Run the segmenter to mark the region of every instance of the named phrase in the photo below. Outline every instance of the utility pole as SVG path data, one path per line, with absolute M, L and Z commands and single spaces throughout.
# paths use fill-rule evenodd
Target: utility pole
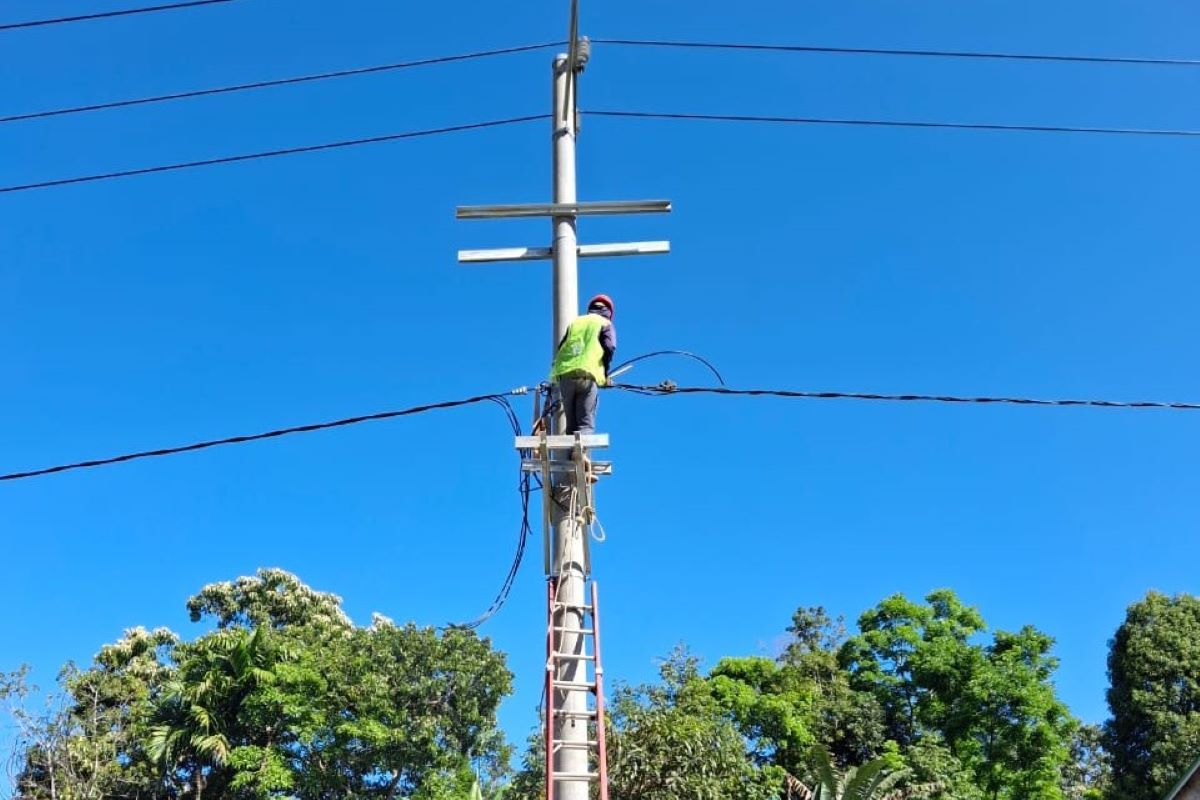
M 562 206 L 576 203 L 576 142 L 578 113 L 574 103 L 574 93 L 568 91 L 577 76 L 571 74 L 572 67 L 566 55 L 559 55 L 553 61 L 552 86 L 553 185 L 552 190 L 553 203 Z M 552 217 L 552 251 L 553 267 L 552 290 L 553 327 L 551 346 L 551 358 L 570 324 L 578 314 L 578 263 L 576 217 L 572 213 Z M 561 432 L 561 414 L 556 423 L 556 433 Z
M 593 479 L 611 472 L 611 464 L 584 460 L 588 449 L 608 447 L 608 435 L 565 435 L 562 411 L 552 417 L 549 435 L 518 437 L 515 446 L 523 455 L 522 470 L 541 475 L 543 490 L 543 557 L 548 580 L 547 661 L 545 717 L 547 800 L 589 800 L 591 783 L 597 782 L 599 800 L 608 800 L 604 731 L 604 701 L 596 582 L 587 591 L 591 570 L 588 541 L 590 522 L 594 514 Z M 577 31 L 577 8 L 573 2 L 569 53 L 559 55 L 553 60 L 552 125 L 553 203 L 459 207 L 458 219 L 499 219 L 549 216 L 552 227 L 551 246 L 459 251 L 459 263 L 548 260 L 552 261 L 552 360 L 558 345 L 579 312 L 578 258 L 663 254 L 669 252 L 669 242 L 638 242 L 579 246 L 577 239 L 578 216 L 670 212 L 669 200 L 578 202 L 576 191 L 577 79 L 583 68 Z M 589 681 L 587 664 L 591 663 L 593 675 Z
M 557 652 L 583 656 L 585 642 L 579 632 L 583 629 L 585 597 L 584 546 L 586 531 L 581 531 L 565 509 L 563 501 L 569 497 L 569 487 L 554 486 L 555 498 L 551 504 L 554 562 L 558 567 L 556 598 L 551 597 L 551 625 L 558 628 Z M 554 60 L 552 70 L 553 201 L 557 205 L 576 204 L 576 143 L 578 116 L 573 86 L 578 76 L 569 58 L 561 55 Z M 559 698 L 546 698 L 553 713 L 546 728 L 551 734 L 546 744 L 556 774 L 589 774 L 589 724 L 578 715 L 587 713 L 588 699 L 585 689 L 564 690 Z M 552 217 L 553 236 L 552 251 L 553 332 L 551 358 L 579 310 L 578 284 L 577 217 L 566 214 Z M 557 683 L 586 684 L 586 662 L 578 658 L 562 660 L 558 667 Z M 589 800 L 590 783 L 575 779 L 552 788 L 558 800 Z M 553 417 L 554 434 L 564 433 L 565 415 L 560 412 Z M 563 744 L 553 751 L 555 740 Z M 595 724 L 602 727 L 604 720 L 597 719 Z

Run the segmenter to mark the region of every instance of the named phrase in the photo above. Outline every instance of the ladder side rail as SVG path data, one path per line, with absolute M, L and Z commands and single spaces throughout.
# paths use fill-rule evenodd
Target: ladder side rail
M 556 719 L 555 678 L 556 663 L 555 654 L 555 613 L 556 579 L 552 577 L 547 581 L 548 593 L 547 657 L 545 687 L 546 691 L 545 710 L 545 756 L 546 800 L 554 800 L 554 731 Z
M 603 666 L 601 654 L 600 624 L 597 583 L 592 580 L 591 589 L 594 669 L 595 685 L 596 733 L 599 786 L 599 800 L 608 800 L 608 776 L 603 675 Z
M 550 454 L 547 444 L 547 435 L 543 429 L 538 448 L 539 457 L 542 465 L 543 541 L 544 571 L 549 576 L 554 574 L 551 563 L 552 538 L 551 526 L 552 512 L 551 503 L 555 502 L 554 496 L 555 488 L 551 471 Z

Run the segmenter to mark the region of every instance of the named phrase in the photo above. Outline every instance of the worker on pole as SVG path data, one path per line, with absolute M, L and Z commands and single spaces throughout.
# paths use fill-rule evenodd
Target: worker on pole
M 610 297 L 601 293 L 590 300 L 585 314 L 571 323 L 558 347 L 551 371 L 551 381 L 557 385 L 559 399 L 565 415 L 565 434 L 594 434 L 600 387 L 608 384 L 608 373 L 616 347 L 616 334 L 613 322 L 615 307 Z

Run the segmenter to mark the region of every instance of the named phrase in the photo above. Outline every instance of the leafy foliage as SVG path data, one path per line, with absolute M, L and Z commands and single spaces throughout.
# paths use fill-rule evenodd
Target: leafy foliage
M 797 781 L 791 782 L 789 786 L 794 793 L 800 796 L 800 800 L 896 800 L 926 796 L 936 788 L 932 786 L 895 789 L 896 785 L 908 776 L 906 771 L 891 769 L 887 758 L 874 759 L 860 766 L 850 767 L 839 773 L 829 752 L 822 745 L 815 745 L 808 753 L 811 775 L 810 784 Z
M 1054 640 L 1029 626 L 1015 633 L 997 631 L 987 646 L 973 641 L 987 630 L 981 616 L 946 589 L 930 594 L 922 605 L 896 594 L 860 617 L 861 633 L 842 646 L 841 663 L 850 672 L 852 685 L 875 696 L 884 710 L 887 737 L 906 751 L 934 733 L 955 760 L 971 771 L 976 786 L 989 798 L 1011 800 L 1061 800 L 1063 768 L 1069 763 L 1071 739 L 1077 724 L 1055 694 L 1051 679 L 1058 661 L 1050 655 Z
M 1105 727 L 1104 740 L 1112 760 L 1113 781 L 1109 797 L 1125 800 L 1158 800 L 1200 755 L 1200 598 L 1184 594 L 1172 598 L 1153 591 L 1142 600 L 1130 606 L 1125 619 L 1110 644 L 1108 702 L 1112 717 Z
M 624 688 L 616 693 L 612 707 L 612 732 L 610 738 L 611 797 L 615 800 L 723 800 L 730 798 L 757 800 L 778 797 L 783 773 L 775 768 L 760 768 L 747 755 L 741 736 L 730 722 L 722 718 L 718 705 L 713 701 L 709 688 L 699 675 L 696 660 L 677 650 L 661 669 L 662 684 Z
M 503 658 L 472 632 L 453 630 L 442 633 L 377 618 L 369 628 L 354 627 L 342 611 L 339 598 L 309 589 L 291 574 L 265 569 L 259 576 L 207 587 L 187 604 L 195 620 L 214 618 L 216 630 L 185 643 L 169 631 L 130 630 L 120 642 L 102 648 L 89 670 L 67 672 L 62 683 L 67 703 L 60 713 L 33 718 L 21 750 L 20 798 L 131 798 L 253 800 L 269 798 L 464 798 L 475 783 L 473 767 L 493 772 L 509 755 L 495 726 L 495 710 L 512 683 Z M 15 693 L 15 680 L 0 685 Z

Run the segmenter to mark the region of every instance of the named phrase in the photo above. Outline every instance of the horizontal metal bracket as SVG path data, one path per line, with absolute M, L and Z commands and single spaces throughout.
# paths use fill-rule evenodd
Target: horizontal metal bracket
M 538 450 L 544 441 L 548 450 L 573 450 L 576 444 L 576 435 L 552 435 L 548 436 L 521 436 L 515 437 L 515 447 L 519 450 Z M 579 441 L 585 449 L 600 449 L 609 447 L 609 434 L 604 434 L 579 435 Z
M 541 474 L 544 468 L 543 461 L 536 459 L 522 459 L 521 467 L 522 473 Z M 547 469 L 554 474 L 571 473 L 575 472 L 576 468 L 573 462 L 567 461 L 552 461 Z M 590 471 L 596 475 L 612 475 L 612 462 L 592 461 Z
M 513 204 L 470 206 L 461 206 L 456 209 L 456 217 L 461 220 L 498 219 L 565 216 L 591 216 L 666 213 L 672 211 L 671 200 L 645 200 L 643 201 L 601 201 L 552 204 Z
M 550 260 L 554 252 L 548 247 L 517 247 L 482 250 L 461 250 L 458 254 L 458 262 L 463 263 L 491 263 L 500 262 Z M 666 241 L 650 241 L 591 245 L 582 245 L 577 248 L 578 256 L 582 258 L 609 257 L 644 255 L 662 255 L 670 253 L 670 243 Z

